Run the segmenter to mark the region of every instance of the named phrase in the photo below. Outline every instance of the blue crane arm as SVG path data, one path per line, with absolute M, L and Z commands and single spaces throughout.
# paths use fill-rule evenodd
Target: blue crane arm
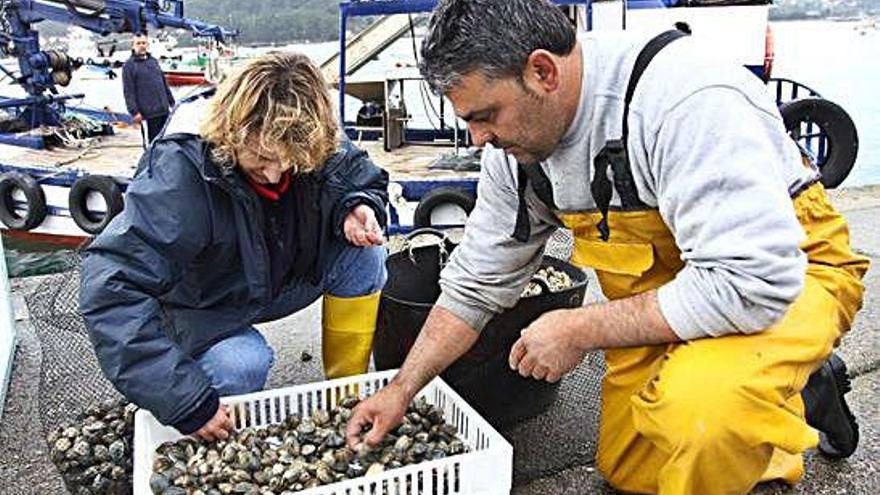
M 145 31 L 150 27 L 157 28 L 179 28 L 191 31 L 194 36 L 215 38 L 219 43 L 238 36 L 238 31 L 184 17 L 183 0 L 85 0 L 11 0 L 10 4 L 23 23 L 30 24 L 46 20 L 77 26 L 103 35 L 118 33 Z

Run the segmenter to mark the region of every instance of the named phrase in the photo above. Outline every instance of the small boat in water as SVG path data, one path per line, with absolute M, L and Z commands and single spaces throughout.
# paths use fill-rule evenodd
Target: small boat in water
M 165 70 L 164 73 L 167 83 L 171 86 L 191 86 L 208 84 L 204 71 Z

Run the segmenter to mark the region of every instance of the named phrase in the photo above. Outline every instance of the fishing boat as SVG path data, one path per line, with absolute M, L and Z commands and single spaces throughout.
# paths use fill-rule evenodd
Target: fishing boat
M 163 70 L 165 79 L 170 86 L 192 86 L 209 84 L 203 71 L 170 70 Z
M 418 35 L 418 15 L 431 11 L 437 0 L 347 0 L 340 3 L 339 51 L 321 66 L 327 78 L 338 91 L 340 119 L 348 135 L 371 154 L 372 160 L 390 172 L 389 233 L 396 234 L 427 226 L 461 226 L 475 203 L 480 151 L 475 149 L 465 127 L 448 111 L 449 103 L 428 93 L 415 66 L 415 54 L 408 61 L 382 55 L 396 43 L 409 46 Z M 112 133 L 87 139 L 64 132 L 41 131 L 55 146 L 43 149 L 25 149 L 0 139 L 0 218 L 5 235 L 66 245 L 78 244 L 101 231 L 122 206 L 124 193 L 144 149 L 141 131 L 131 125 L 128 116 L 94 109 L 82 111 Z M 718 47 L 719 53 L 743 64 L 768 83 L 768 87 L 793 116 L 787 120 L 795 137 L 817 156 L 818 164 L 846 169 L 836 177 L 842 181 L 855 159 L 853 146 L 828 146 L 829 135 L 848 141 L 855 128 L 840 130 L 837 106 L 827 106 L 816 91 L 795 81 L 771 79 L 773 56 L 772 35 L 768 27 L 768 0 L 628 0 L 624 1 L 556 0 L 582 31 L 616 29 L 659 31 L 673 27 L 685 29 Z M 375 22 L 349 40 L 348 21 L 358 16 L 375 16 Z M 177 83 L 191 82 L 201 84 L 198 73 L 187 71 L 168 75 Z M 178 111 L 197 118 L 200 98 L 179 106 Z M 355 102 L 356 113 L 345 112 Z

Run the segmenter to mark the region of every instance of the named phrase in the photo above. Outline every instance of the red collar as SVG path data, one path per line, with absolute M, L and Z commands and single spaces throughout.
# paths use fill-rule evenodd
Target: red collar
M 245 175 L 247 181 L 254 190 L 261 196 L 272 201 L 276 201 L 289 189 L 291 180 L 289 172 L 285 172 L 282 176 L 278 184 L 260 184 L 254 181 L 247 175 Z

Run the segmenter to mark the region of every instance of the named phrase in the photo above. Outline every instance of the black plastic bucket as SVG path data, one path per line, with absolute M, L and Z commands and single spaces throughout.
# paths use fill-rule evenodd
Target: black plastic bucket
M 502 428 L 542 412 L 555 401 L 559 385 L 522 377 L 508 366 L 509 354 L 521 331 L 540 315 L 553 309 L 581 307 L 585 296 L 586 276 L 583 271 L 559 259 L 545 256 L 542 265 L 566 272 L 572 279 L 572 287 L 560 292 L 552 293 L 545 288 L 540 295 L 523 298 L 512 308 L 496 316 L 486 325 L 472 349 L 449 367 L 441 376 L 448 383 L 494 426 Z M 409 238 L 428 233 L 443 237 L 440 243 L 400 251 L 390 256 L 386 263 L 389 277 L 381 297 L 374 347 L 375 364 L 378 370 L 400 368 L 440 293 L 439 282 L 441 263 L 456 246 L 441 233 L 427 228 L 412 233 Z

